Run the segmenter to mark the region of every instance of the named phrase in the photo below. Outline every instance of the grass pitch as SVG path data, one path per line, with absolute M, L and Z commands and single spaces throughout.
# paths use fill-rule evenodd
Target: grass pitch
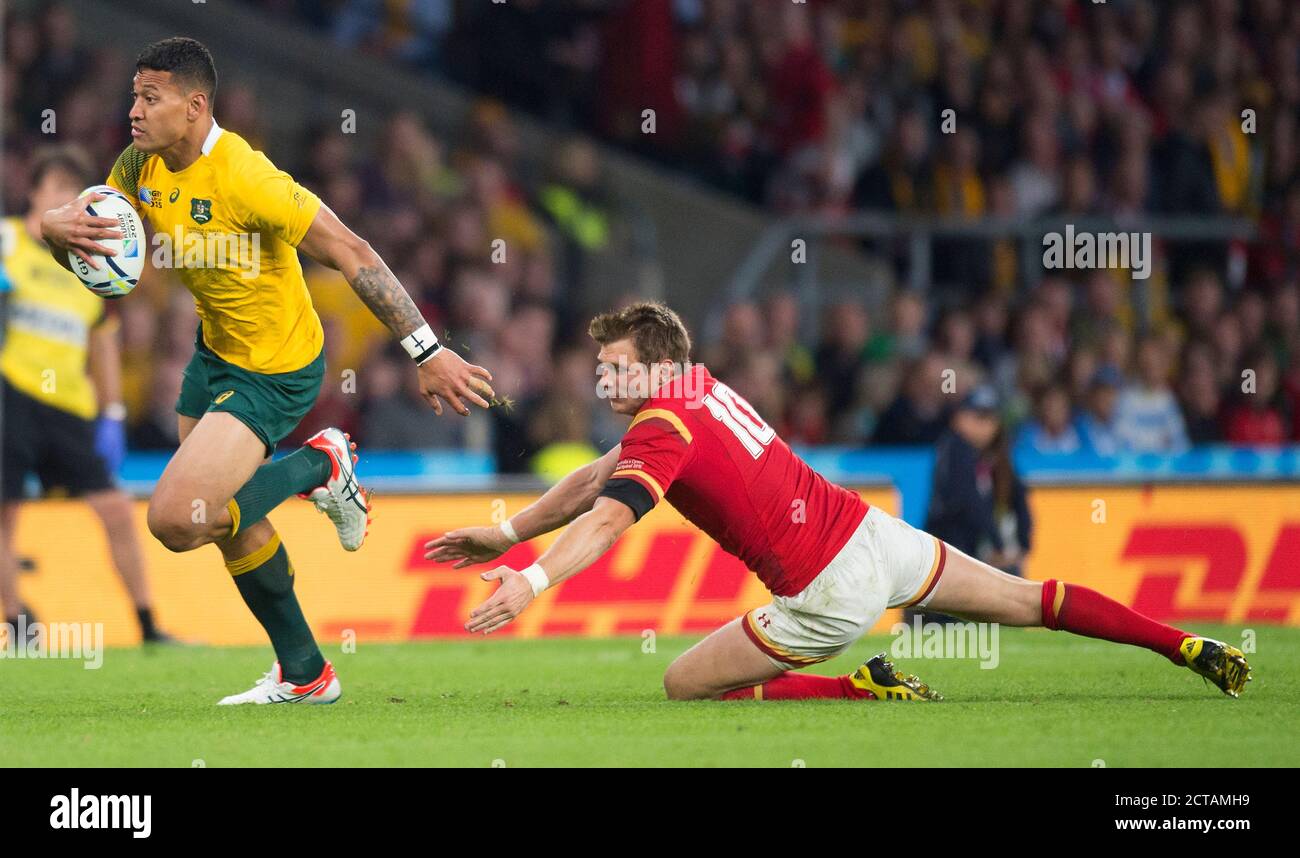
M 640 638 L 509 640 L 360 645 L 352 655 L 330 648 L 345 694 L 335 706 L 215 707 L 219 697 L 246 689 L 274 660 L 269 648 L 109 649 L 99 670 L 86 670 L 79 661 L 0 660 L 0 765 L 9 766 L 256 766 L 860 766 L 878 768 L 940 765 L 1089 767 L 1160 766 L 1300 766 L 1300 629 L 1259 626 L 1254 679 L 1238 701 L 1149 652 L 1042 630 L 1002 629 L 999 667 L 987 671 L 971 660 L 899 659 L 899 667 L 922 676 L 948 698 L 938 705 L 837 701 L 668 703 L 660 687 L 664 668 L 692 639 L 660 637 L 655 653 L 643 653 Z M 865 639 L 817 673 L 845 673 L 892 642 L 882 637 Z M 1196 625 L 1196 631 L 1237 642 L 1241 630 Z

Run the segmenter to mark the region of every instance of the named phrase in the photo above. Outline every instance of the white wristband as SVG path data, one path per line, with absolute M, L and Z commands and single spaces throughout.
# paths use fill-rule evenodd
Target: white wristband
M 512 544 L 516 544 L 520 542 L 520 538 L 512 525 L 510 520 L 508 519 L 499 524 L 501 531 Z
M 415 331 L 401 339 L 401 345 L 417 364 L 421 364 L 431 358 L 441 347 L 438 340 L 427 323 Z
M 535 563 L 519 572 L 530 582 L 535 597 L 540 595 L 550 585 L 550 581 L 544 570 L 537 564 Z

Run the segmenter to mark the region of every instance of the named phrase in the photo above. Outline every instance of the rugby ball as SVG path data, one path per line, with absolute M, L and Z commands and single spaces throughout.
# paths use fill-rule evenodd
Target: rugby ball
M 119 222 L 118 230 L 122 235 L 122 239 L 100 239 L 96 242 L 116 252 L 113 256 L 92 256 L 99 268 L 93 268 L 71 250 L 68 255 L 72 270 L 90 291 L 104 298 L 119 298 L 129 293 L 137 284 L 144 268 L 145 256 L 145 236 L 142 222 L 128 198 L 118 190 L 106 185 L 96 185 L 85 189 L 78 197 L 101 193 L 106 197 L 87 206 L 86 213 L 92 216 L 114 218 Z

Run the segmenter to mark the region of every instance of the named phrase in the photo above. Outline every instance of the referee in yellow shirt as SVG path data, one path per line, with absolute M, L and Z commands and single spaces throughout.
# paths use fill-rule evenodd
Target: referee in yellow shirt
M 3 346 L 0 350 L 0 374 L 3 378 L 3 458 L 0 491 L 4 500 L 0 522 L 0 598 L 6 621 L 18 630 L 18 615 L 25 614 L 27 628 L 37 621 L 19 596 L 17 564 L 12 540 L 27 477 L 34 474 L 46 490 L 59 489 L 86 501 L 102 521 L 114 564 L 135 606 L 144 642 L 166 642 L 172 639 L 156 628 L 141 546 L 134 526 L 130 498 L 112 482 L 125 451 L 116 320 L 105 314 L 106 303 L 85 289 L 77 278 L 54 261 L 39 236 L 42 213 L 72 201 L 90 180 L 90 166 L 84 155 L 72 147 L 53 147 L 37 152 L 32 170 L 28 214 L 0 220 L 0 259 L 11 283 Z

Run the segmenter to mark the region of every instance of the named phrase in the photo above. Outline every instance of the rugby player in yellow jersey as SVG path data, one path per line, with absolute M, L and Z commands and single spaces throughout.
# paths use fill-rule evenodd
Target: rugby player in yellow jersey
M 489 404 L 470 387 L 491 380 L 491 374 L 440 345 L 408 294 L 369 244 L 349 230 L 319 198 L 213 119 L 217 74 L 208 49 L 193 39 L 174 37 L 147 46 L 137 58 L 130 118 L 132 141 L 113 167 L 108 183 L 126 194 L 155 233 L 153 254 L 170 245 L 179 276 L 195 298 L 200 321 L 195 356 L 187 368 L 177 406 L 181 444 L 157 484 L 147 512 L 150 531 L 173 552 L 216 543 L 244 601 L 266 630 L 278 660 L 249 692 L 223 698 L 222 704 L 299 702 L 332 703 L 340 694 L 338 678 L 319 650 L 293 592 L 293 566 L 266 514 L 293 494 L 307 495 L 332 519 L 345 550 L 359 549 L 367 528 L 369 500 L 356 480 L 354 446 L 338 429 L 324 429 L 300 449 L 274 463 L 263 462 L 312 406 L 324 376 L 323 331 L 303 278 L 297 250 L 342 273 L 364 304 L 398 337 L 415 362 L 423 395 L 441 415 L 440 396 L 462 415 L 470 413 L 466 401 L 485 408 Z M 41 231 L 58 259 L 70 250 L 88 261 L 105 250 L 97 240 L 118 237 L 111 221 L 86 214 L 86 205 L 101 197 L 93 194 L 45 214 Z
M 31 169 L 28 214 L 0 220 L 0 256 L 12 285 L 0 354 L 0 377 L 4 390 L 3 473 L 0 488 L 3 504 L 0 522 L 0 599 L 5 621 L 21 640 L 37 620 L 20 599 L 17 562 L 12 542 L 27 476 L 35 473 L 44 489 L 59 488 L 86 501 L 102 522 L 114 565 L 134 605 L 143 641 L 153 643 L 173 640 L 155 626 L 153 606 L 141 546 L 135 530 L 130 498 L 112 482 L 125 448 L 116 319 L 107 316 L 104 302 L 85 289 L 78 279 L 56 264 L 40 240 L 40 218 L 45 211 L 73 200 L 91 177 L 89 158 L 71 147 L 51 147 L 36 151 Z

